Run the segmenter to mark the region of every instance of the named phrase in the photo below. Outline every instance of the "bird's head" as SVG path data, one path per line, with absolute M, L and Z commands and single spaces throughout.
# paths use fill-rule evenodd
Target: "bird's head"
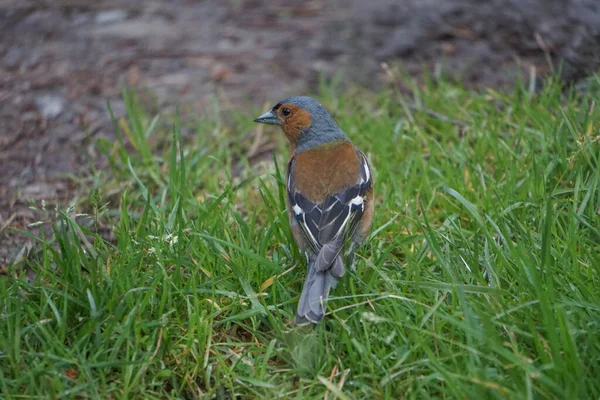
M 280 126 L 291 144 L 293 149 L 298 149 L 295 151 L 303 151 L 316 146 L 339 140 L 348 140 L 347 136 L 337 125 L 333 118 L 325 108 L 325 107 L 315 100 L 309 97 L 303 96 L 290 97 L 278 103 L 269 111 L 255 119 L 254 122 Z

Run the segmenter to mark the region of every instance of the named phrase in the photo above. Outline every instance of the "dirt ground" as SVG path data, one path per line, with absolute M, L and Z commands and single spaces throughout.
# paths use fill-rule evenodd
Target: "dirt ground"
M 319 75 L 329 76 L 343 70 L 344 82 L 356 82 L 375 88 L 385 84 L 381 62 L 393 63 L 418 76 L 424 66 L 433 70 L 442 66 L 447 75 L 460 75 L 465 83 L 474 87 L 510 85 L 516 75 L 535 67 L 538 76 L 543 76 L 564 59 L 563 76 L 566 81 L 576 81 L 600 69 L 600 2 L 596 0 L 304 0 L 143 0 L 0 0 L 0 267 L 11 260 L 23 243 L 8 227 L 25 228 L 33 217 L 27 201 L 44 199 L 48 205 L 58 202 L 65 205 L 73 195 L 72 177 L 86 172 L 90 164 L 103 165 L 92 146 L 99 137 L 115 138 L 106 107 L 108 99 L 118 117 L 125 111 L 119 92 L 123 84 L 151 93 L 156 110 L 172 109 L 176 104 L 184 104 L 193 112 L 202 113 L 209 102 L 217 98 L 227 106 L 262 105 L 315 88 Z

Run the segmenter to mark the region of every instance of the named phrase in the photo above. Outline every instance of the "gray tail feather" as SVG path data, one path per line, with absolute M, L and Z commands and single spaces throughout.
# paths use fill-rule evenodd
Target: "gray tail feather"
M 324 316 L 324 302 L 328 299 L 330 288 L 335 288 L 339 280 L 344 273 L 344 266 L 341 257 L 337 256 L 329 268 L 324 268 L 318 265 L 319 259 L 309 261 L 307 274 L 303 289 L 298 306 L 295 321 L 296 325 L 305 325 L 311 323 L 315 324 L 322 320 Z

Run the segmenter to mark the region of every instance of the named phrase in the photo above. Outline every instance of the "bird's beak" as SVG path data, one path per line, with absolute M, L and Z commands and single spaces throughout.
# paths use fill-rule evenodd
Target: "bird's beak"
M 254 122 L 273 125 L 280 125 L 280 122 L 276 115 L 271 111 L 269 111 L 258 117 L 259 118 L 254 119 Z

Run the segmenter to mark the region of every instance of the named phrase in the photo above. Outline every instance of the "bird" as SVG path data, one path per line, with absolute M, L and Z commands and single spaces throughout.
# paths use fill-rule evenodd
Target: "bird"
M 357 148 L 323 105 L 311 97 L 303 96 L 293 96 L 280 101 L 267 112 L 256 118 L 253 122 L 280 126 L 289 142 L 291 154 L 287 165 L 286 176 L 287 208 L 291 230 L 298 247 L 305 253 L 307 261 L 307 271 L 295 318 L 295 324 L 299 326 L 317 324 L 322 320 L 325 314 L 324 302 L 328 299 L 330 289 L 334 288 L 345 272 L 343 257 L 353 264 L 355 252 L 367 237 L 371 229 L 374 210 L 374 185 L 371 167 L 364 153 Z

